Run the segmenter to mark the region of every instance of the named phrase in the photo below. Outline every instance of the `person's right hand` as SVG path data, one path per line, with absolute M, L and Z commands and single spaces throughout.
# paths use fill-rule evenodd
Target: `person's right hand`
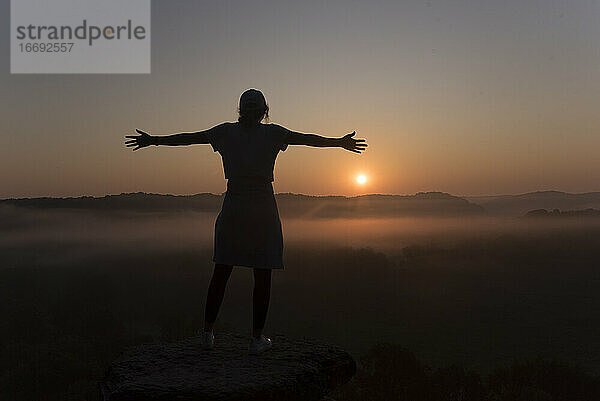
M 342 147 L 347 150 L 357 153 L 361 153 L 362 151 L 366 150 L 367 145 L 365 139 L 355 139 L 353 138 L 356 133 L 354 130 L 353 132 L 348 134 L 341 138 L 340 142 Z
M 128 135 L 124 137 L 131 139 L 125 141 L 126 147 L 134 147 L 132 150 L 134 151 L 141 148 L 154 144 L 154 137 L 139 129 L 135 131 L 141 135 Z

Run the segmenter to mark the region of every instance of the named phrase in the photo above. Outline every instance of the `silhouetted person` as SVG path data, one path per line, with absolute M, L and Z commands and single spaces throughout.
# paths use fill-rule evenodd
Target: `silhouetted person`
M 279 151 L 284 151 L 290 145 L 304 145 L 316 147 L 340 147 L 356 153 L 363 151 L 367 146 L 364 139 L 354 139 L 355 131 L 340 138 L 327 138 L 322 136 L 291 131 L 277 124 L 262 124 L 263 119 L 268 119 L 269 109 L 263 94 L 255 89 L 249 89 L 240 96 L 238 122 L 226 122 L 204 131 L 163 136 L 152 136 L 138 129 L 139 135 L 127 136 L 126 145 L 134 150 L 151 145 L 175 146 L 197 144 L 209 144 L 221 155 L 227 186 L 222 208 L 216 220 L 214 242 L 214 271 L 208 290 L 205 312 L 205 322 L 202 343 L 205 348 L 212 348 L 214 344 L 213 328 L 233 266 L 252 267 L 254 274 L 253 308 L 253 330 L 249 353 L 258 353 L 271 348 L 271 340 L 262 335 L 270 299 L 271 269 L 282 269 L 283 238 L 280 220 L 272 186 L 274 164 Z

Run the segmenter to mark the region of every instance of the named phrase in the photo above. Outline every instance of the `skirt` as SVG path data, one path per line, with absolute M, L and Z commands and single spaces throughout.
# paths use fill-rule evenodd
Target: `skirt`
M 213 261 L 219 264 L 257 268 L 278 269 L 283 269 L 283 238 L 281 224 L 271 182 L 265 180 L 229 179 L 227 185 L 227 190 L 215 226 Z

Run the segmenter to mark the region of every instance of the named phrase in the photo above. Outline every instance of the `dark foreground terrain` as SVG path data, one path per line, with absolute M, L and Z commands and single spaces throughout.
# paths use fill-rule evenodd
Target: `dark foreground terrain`
M 339 400 L 590 400 L 598 399 L 600 360 L 600 224 L 581 220 L 468 217 L 450 218 L 429 217 L 386 219 L 283 219 L 286 240 L 285 271 L 274 272 L 272 300 L 267 331 L 294 337 L 308 336 L 337 344 L 351 352 L 360 364 L 356 378 L 334 396 Z M 109 213 L 104 211 L 46 210 L 4 207 L 0 212 L 0 400 L 97 400 L 97 381 L 108 364 L 128 345 L 186 338 L 201 329 L 205 292 L 211 272 L 211 240 L 215 214 L 190 212 Z M 238 267 L 233 273 L 217 329 L 249 334 L 251 315 L 251 270 Z

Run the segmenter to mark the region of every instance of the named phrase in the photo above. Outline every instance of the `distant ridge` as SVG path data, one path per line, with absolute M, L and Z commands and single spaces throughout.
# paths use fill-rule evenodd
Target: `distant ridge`
M 484 209 L 480 206 L 459 197 L 440 192 L 422 192 L 412 195 L 391 195 L 373 194 L 350 197 L 340 196 L 314 196 L 284 193 L 276 195 L 282 215 L 319 218 L 344 217 L 383 217 L 406 216 L 442 216 L 475 215 L 484 213 Z
M 600 218 L 600 210 L 596 209 L 588 208 L 590 209 L 578 210 L 572 210 L 562 211 L 558 209 L 551 210 L 541 209 L 532 210 L 526 213 L 525 217 L 532 218 Z
M 521 216 L 531 210 L 538 209 L 542 209 L 579 210 L 593 208 L 600 209 L 600 192 L 576 193 L 572 193 L 550 190 L 548 191 L 538 191 L 515 195 L 464 197 L 468 200 L 484 207 L 489 214 L 496 215 L 504 215 Z
M 370 194 L 349 197 L 338 195 L 311 195 L 291 193 L 280 193 L 276 195 L 280 212 L 283 216 L 315 218 L 420 216 L 461 216 L 465 215 L 522 216 L 531 211 L 540 209 L 573 211 L 589 209 L 600 209 L 600 192 L 572 193 L 557 191 L 539 191 L 515 195 L 481 196 L 461 197 L 442 192 L 421 192 L 409 195 Z M 138 192 L 117 194 L 98 197 L 89 196 L 57 198 L 49 197 L 0 199 L 0 206 L 4 205 L 40 209 L 74 209 L 104 211 L 169 212 L 185 211 L 218 212 L 223 198 L 223 194 L 202 193 L 191 195 L 177 195 Z
M 178 195 L 137 192 L 138 193 L 123 193 L 116 195 L 107 195 L 100 197 L 87 196 L 56 198 L 51 197 L 21 198 L 0 200 L 0 204 L 39 209 L 77 209 L 100 210 L 137 210 L 141 211 L 180 210 L 213 210 L 219 207 L 221 200 L 221 195 L 206 193 L 191 195 Z
M 421 192 L 413 195 L 393 195 L 373 194 L 350 197 L 342 196 L 317 196 L 289 193 L 281 193 L 276 195 L 280 212 L 283 216 L 314 218 L 368 217 L 419 216 L 427 215 L 438 216 L 472 215 L 484 213 L 483 208 L 463 198 L 440 192 Z M 174 195 L 137 192 L 99 197 L 90 196 L 57 198 L 46 197 L 10 199 L 0 200 L 0 206 L 4 205 L 40 209 L 80 209 L 96 211 L 135 211 L 142 212 L 159 211 L 166 212 L 181 211 L 218 212 L 223 196 L 210 193 L 203 193 L 192 195 Z

